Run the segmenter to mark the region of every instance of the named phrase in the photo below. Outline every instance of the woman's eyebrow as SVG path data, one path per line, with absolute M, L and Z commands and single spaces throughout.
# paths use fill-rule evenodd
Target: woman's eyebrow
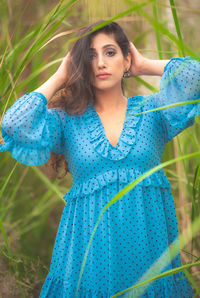
M 107 44 L 103 46 L 103 49 L 108 47 L 112 46 L 116 48 L 117 47 L 113 44 Z M 90 50 L 94 50 L 95 52 L 96 49 L 91 47 Z

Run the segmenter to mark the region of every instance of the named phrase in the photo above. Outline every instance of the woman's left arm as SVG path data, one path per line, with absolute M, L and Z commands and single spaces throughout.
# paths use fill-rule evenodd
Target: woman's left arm
M 147 75 L 162 76 L 164 72 L 164 69 L 167 64 L 170 60 L 154 60 L 146 58 L 145 58 L 143 62 L 140 67 L 138 76 L 139 75 Z
M 165 142 L 168 142 L 185 129 L 194 124 L 196 116 L 200 115 L 200 60 L 198 56 L 198 59 L 188 56 L 186 57 L 181 57 L 171 58 L 170 60 L 164 68 L 164 73 L 161 78 L 160 85 L 160 91 L 151 95 L 151 100 L 155 103 L 155 107 L 164 107 L 170 105 L 174 105 L 174 106 L 163 109 L 159 111 L 162 119 L 163 130 L 165 135 Z M 193 100 L 193 103 L 189 102 Z

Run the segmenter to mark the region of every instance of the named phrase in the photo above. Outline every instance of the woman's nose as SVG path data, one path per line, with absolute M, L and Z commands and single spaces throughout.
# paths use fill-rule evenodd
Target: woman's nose
M 105 62 L 104 57 L 101 53 L 100 55 L 99 53 L 97 61 L 98 67 L 100 67 L 100 68 L 105 66 Z

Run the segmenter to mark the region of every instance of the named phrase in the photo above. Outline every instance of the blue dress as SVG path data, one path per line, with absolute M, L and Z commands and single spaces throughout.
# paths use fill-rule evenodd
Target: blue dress
M 165 144 L 195 122 L 195 116 L 200 115 L 200 102 L 144 113 L 137 116 L 132 115 L 170 104 L 200 98 L 200 62 L 188 56 L 184 57 L 171 58 L 165 67 L 160 86 L 160 91 L 150 95 L 129 97 L 123 128 L 116 147 L 112 146 L 106 137 L 103 125 L 93 105 L 90 103 L 83 114 L 70 116 L 63 108 L 47 109 L 47 99 L 41 93 L 31 92 L 24 95 L 15 102 L 7 111 L 4 116 L 1 129 L 4 142 L 1 146 L 0 152 L 9 151 L 14 159 L 26 165 L 38 166 L 43 164 L 50 158 L 50 152 L 64 154 L 66 158 L 70 172 L 73 178 L 73 185 L 69 192 L 64 195 L 66 202 L 58 229 L 53 251 L 50 269 L 40 293 L 40 298 L 51 297 L 88 297 L 110 297 L 135 285 L 150 267 L 163 253 L 178 236 L 176 212 L 169 181 L 161 169 L 147 177 L 107 209 L 100 220 L 87 254 L 86 264 L 79 280 L 81 268 L 91 235 L 100 214 L 107 203 L 122 189 L 150 169 L 160 164 Z M 135 288 L 132 292 L 124 292 L 117 297 L 159 297 L 174 298 L 193 297 L 194 293 L 190 284 L 183 271 L 157 280 L 147 286 Z M 171 261 L 167 250 L 169 262 L 160 273 L 181 266 L 180 253 Z M 79 281 L 78 292 L 77 285 Z

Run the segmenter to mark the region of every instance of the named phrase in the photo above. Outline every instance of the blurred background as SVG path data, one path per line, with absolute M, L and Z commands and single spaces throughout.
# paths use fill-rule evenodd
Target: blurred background
M 16 1 L 6 0 L 0 1 L 0 119 L 17 98 L 37 88 L 53 74 L 70 48 L 72 42 L 78 29 L 95 21 L 103 19 L 114 19 L 122 25 L 129 38 L 143 55 L 151 59 L 169 59 L 173 57 L 196 55 L 200 56 L 200 40 L 199 36 L 200 20 L 200 4 L 199 0 L 190 1 L 186 0 L 141 1 L 125 0 L 85 0 L 73 1 L 21 0 Z M 49 269 L 53 247 L 58 226 L 65 202 L 62 198 L 72 185 L 72 178 L 69 172 L 64 178 L 60 179 L 44 165 L 38 167 L 26 166 L 14 160 L 8 152 L 0 153 L 0 297 L 38 297 L 42 286 Z M 200 215 L 200 158 L 194 158 L 181 161 L 163 169 L 171 183 L 177 214 L 179 232 L 181 233 Z M 164 161 L 200 150 L 200 122 L 197 118 L 196 123 L 167 144 L 163 156 Z M 128 96 L 149 94 L 159 90 L 160 77 L 152 76 L 142 76 L 129 79 L 126 83 L 126 92 Z M 197 261 L 200 257 L 200 240 L 199 232 L 181 253 L 182 263 L 185 264 Z M 195 284 L 200 288 L 200 266 L 193 266 L 188 271 Z

